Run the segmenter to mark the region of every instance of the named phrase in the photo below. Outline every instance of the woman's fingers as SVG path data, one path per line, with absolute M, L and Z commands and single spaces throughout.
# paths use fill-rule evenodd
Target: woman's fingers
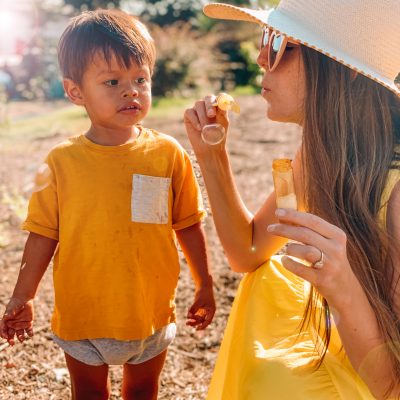
M 187 109 L 184 114 L 184 121 L 187 125 L 187 123 L 191 124 L 193 128 L 199 131 L 203 128 L 202 127 L 201 125 L 197 114 L 193 108 L 189 108 L 191 109 Z
M 184 121 L 187 134 L 193 149 L 198 157 L 209 152 L 213 149 L 220 150 L 221 146 L 210 146 L 210 144 L 215 144 L 222 143 L 223 148 L 225 137 L 228 130 L 229 121 L 227 112 L 220 109 L 216 106 L 216 101 L 217 97 L 214 95 L 209 95 L 200 100 L 199 100 L 190 108 L 186 109 L 184 116 Z M 203 131 L 203 127 L 210 125 L 208 131 Z M 223 129 L 221 130 L 218 124 L 222 125 Z
M 284 267 L 292 273 L 309 282 L 314 286 L 316 286 L 318 279 L 318 273 L 322 272 L 313 268 L 312 268 L 294 260 L 287 256 L 283 256 L 281 260 Z
M 207 106 L 205 100 L 198 100 L 193 107 L 186 110 L 184 116 L 184 121 L 190 123 L 195 129 L 200 131 L 204 126 L 211 123 L 215 121 L 216 112 L 214 110 L 213 117 L 210 118 L 207 114 L 208 111 L 213 109 L 212 105 Z M 211 104 L 210 101 L 207 103 Z M 207 107 L 209 107 L 208 109 L 207 111 Z
M 347 240 L 346 235 L 342 230 L 319 217 L 309 213 L 286 209 L 279 209 L 275 212 L 279 219 L 280 223 L 268 226 L 267 229 L 272 234 L 290 239 L 316 248 L 328 256 L 334 254 L 336 258 L 342 259 L 346 259 L 347 255 L 346 246 Z
M 212 118 L 216 117 L 216 104 L 215 106 L 216 100 L 216 96 L 212 94 L 213 95 L 209 95 L 204 98 L 204 102 L 206 111 L 206 115 L 210 118 Z
M 203 100 L 199 100 L 195 103 L 194 108 L 200 123 L 202 127 L 205 125 L 209 124 L 209 123 L 214 121 L 208 117 L 207 113 L 206 102 Z
M 286 254 L 306 261 L 310 263 L 310 264 L 314 264 L 321 260 L 322 256 L 322 251 L 317 248 L 313 246 L 299 244 L 297 243 L 289 243 L 286 250 Z
M 281 224 L 272 224 L 267 227 L 268 232 L 274 235 L 279 236 L 302 243 L 306 245 L 313 246 L 322 251 L 326 251 L 326 250 L 330 245 L 329 240 L 312 230 L 306 227 L 300 226 L 288 225 L 283 223 Z
M 336 226 L 331 224 L 323 219 L 315 215 L 308 213 L 290 209 L 279 209 L 276 211 L 276 215 L 282 223 L 291 223 L 289 224 L 297 225 L 308 228 L 313 231 L 329 239 L 341 239 L 345 240 L 346 236 L 342 230 Z
M 228 123 L 227 112 L 219 109 L 216 105 L 216 95 L 209 95 L 204 97 L 204 99 L 196 101 L 193 107 L 186 110 L 184 116 L 185 122 L 190 122 L 197 130 L 201 130 L 203 126 L 216 122 L 221 123 L 226 127 Z
M 352 270 L 347 256 L 346 243 L 346 235 L 341 229 L 312 214 L 286 209 L 278 209 L 276 213 L 280 223 L 268 226 L 268 231 L 275 235 L 291 239 L 301 243 L 289 243 L 287 249 L 287 256 L 283 256 L 281 260 L 284 267 L 291 272 L 312 284 L 316 289 L 329 303 L 336 304 L 343 298 L 340 292 L 350 293 L 353 287 L 360 285 Z

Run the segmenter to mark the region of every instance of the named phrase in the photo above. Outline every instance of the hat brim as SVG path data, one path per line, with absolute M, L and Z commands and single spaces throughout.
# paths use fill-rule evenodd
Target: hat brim
M 400 88 L 392 81 L 364 63 L 339 49 L 333 44 L 328 42 L 315 32 L 309 29 L 300 22 L 276 9 L 264 10 L 254 10 L 221 3 L 211 3 L 204 6 L 204 14 L 211 18 L 229 20 L 245 21 L 255 23 L 261 26 L 267 26 L 284 34 L 290 39 L 293 40 L 324 54 L 342 64 L 375 81 L 384 86 L 400 97 Z

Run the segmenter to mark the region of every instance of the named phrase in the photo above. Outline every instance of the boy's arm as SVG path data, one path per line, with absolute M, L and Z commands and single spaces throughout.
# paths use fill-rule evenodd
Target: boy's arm
M 209 270 L 205 237 L 201 222 L 192 225 L 192 226 L 176 231 L 177 238 L 187 261 L 196 287 L 195 301 L 189 310 L 187 317 L 188 319 L 187 324 L 196 327 L 197 331 L 203 329 L 211 323 L 216 309 L 213 291 L 213 282 Z
M 30 233 L 26 243 L 22 259 L 21 266 L 16 285 L 3 317 L 0 321 L 0 335 L 12 344 L 15 332 L 18 338 L 23 337 L 25 330 L 29 336 L 32 336 L 32 330 L 33 310 L 32 301 L 36 294 L 40 282 L 48 266 L 56 248 L 58 241 L 34 233 Z

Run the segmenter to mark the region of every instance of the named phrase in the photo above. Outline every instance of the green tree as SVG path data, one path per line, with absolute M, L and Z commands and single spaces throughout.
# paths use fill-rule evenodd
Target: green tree
M 202 2 L 199 0 L 195 1 L 181 0 L 146 0 L 146 5 L 141 14 L 144 19 L 153 23 L 159 26 L 171 25 L 179 21 L 194 21 L 202 8 Z
M 120 0 L 64 0 L 64 4 L 73 6 L 76 10 L 80 11 L 85 9 L 92 10 L 99 8 L 119 7 L 120 5 Z
M 190 22 L 195 30 L 198 28 L 204 31 L 204 26 L 208 27 L 211 25 L 205 21 L 202 11 L 203 6 L 209 1 L 205 0 L 140 0 L 133 2 L 130 0 L 122 0 L 121 3 L 122 8 L 141 16 L 148 22 L 161 26 L 171 25 L 180 21 Z M 227 3 L 239 6 L 256 8 L 261 7 L 265 7 L 269 5 L 276 5 L 280 0 L 223 0 Z M 78 0 L 67 0 L 70 1 L 80 1 Z

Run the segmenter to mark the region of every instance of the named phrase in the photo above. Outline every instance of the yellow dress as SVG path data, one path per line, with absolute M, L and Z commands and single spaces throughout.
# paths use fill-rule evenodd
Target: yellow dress
M 352 367 L 346 355 L 337 330 L 333 322 L 331 341 L 325 358 L 318 371 L 311 367 L 316 359 L 315 344 L 320 340 L 316 331 L 311 326 L 299 335 L 299 327 L 308 298 L 309 284 L 285 269 L 280 262 L 280 257 L 275 256 L 253 272 L 245 275 L 239 287 L 227 325 L 209 390 L 207 400 L 373 400 L 374 398 L 367 387 Z M 394 186 L 400 178 L 400 170 L 392 169 L 390 173 L 388 182 L 382 198 L 382 205 L 379 217 L 382 222 L 386 220 L 387 201 Z

